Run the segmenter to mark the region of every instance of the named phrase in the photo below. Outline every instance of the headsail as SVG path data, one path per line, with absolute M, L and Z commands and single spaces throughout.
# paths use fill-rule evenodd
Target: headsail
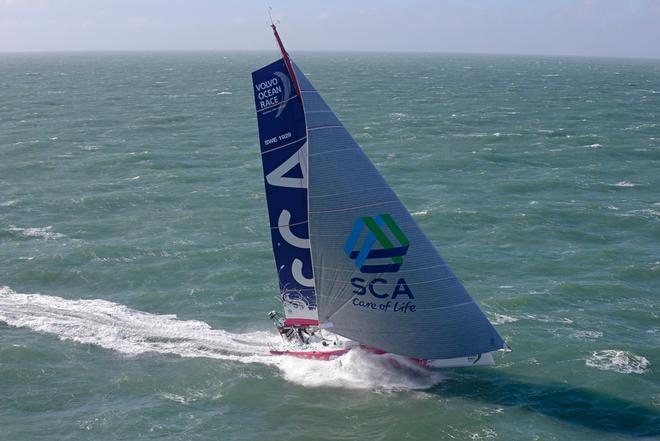
M 308 230 L 308 178 L 306 124 L 298 87 L 288 68 L 284 58 L 252 73 L 257 115 L 272 242 L 279 279 L 282 299 L 287 319 L 308 324 L 317 323 L 318 318 Z
M 337 333 L 385 351 L 425 359 L 442 359 L 474 355 L 504 348 L 505 343 L 375 167 L 304 75 L 296 69 L 306 113 L 309 153 L 309 227 L 320 321 Z

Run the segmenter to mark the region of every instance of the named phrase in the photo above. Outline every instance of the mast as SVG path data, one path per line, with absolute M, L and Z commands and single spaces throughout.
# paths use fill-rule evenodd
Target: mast
M 288 323 L 301 326 L 318 325 L 317 303 L 308 227 L 308 156 L 306 119 L 295 67 L 286 51 L 271 16 L 270 24 L 282 55 L 280 59 L 252 73 L 253 86 L 259 131 L 260 146 L 273 251 L 279 280 L 281 298 Z
M 302 97 L 299 86 L 297 78 L 288 54 L 285 49 L 277 30 L 276 26 L 272 18 L 271 13 L 271 8 L 269 8 L 270 27 L 272 28 L 275 37 L 282 55 L 285 64 L 289 74 L 293 81 L 293 85 L 296 92 L 298 96 Z

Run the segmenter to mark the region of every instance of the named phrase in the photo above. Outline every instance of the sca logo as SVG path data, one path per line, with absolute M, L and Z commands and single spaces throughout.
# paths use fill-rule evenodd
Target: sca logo
M 344 252 L 349 258 L 354 260 L 355 265 L 361 273 L 370 274 L 395 273 L 399 271 L 409 247 L 409 240 L 389 214 L 382 214 L 374 216 L 358 218 L 344 246 Z M 359 296 L 369 294 L 378 299 L 390 299 L 394 300 L 401 296 L 405 296 L 409 299 L 414 299 L 414 295 L 403 278 L 398 278 L 395 284 L 382 277 L 370 278 L 353 277 L 350 281 L 354 288 L 353 293 Z M 369 307 L 376 309 L 380 306 L 370 302 L 354 299 L 353 303 L 357 306 Z
M 363 273 L 397 272 L 403 263 L 403 257 L 407 252 L 409 245 L 408 239 L 389 214 L 382 214 L 371 217 L 364 217 L 357 220 L 349 237 L 344 246 L 344 251 L 348 257 L 355 260 L 356 267 Z M 366 227 L 367 235 L 358 251 L 354 249 Z M 394 245 L 383 229 L 385 225 L 398 242 L 398 246 Z M 374 249 L 377 241 L 380 247 Z

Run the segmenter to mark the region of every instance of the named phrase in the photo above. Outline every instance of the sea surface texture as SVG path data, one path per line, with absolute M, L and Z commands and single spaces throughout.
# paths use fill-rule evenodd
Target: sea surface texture
M 514 351 L 495 354 L 497 367 L 433 371 L 357 351 L 330 363 L 269 356 L 268 347 L 279 340 L 265 314 L 279 308 L 276 273 L 271 250 L 250 73 L 278 57 L 272 53 L 197 53 L 0 54 L 0 440 L 587 440 L 660 439 L 660 61 L 509 56 L 295 53 L 293 57 L 371 158 Z

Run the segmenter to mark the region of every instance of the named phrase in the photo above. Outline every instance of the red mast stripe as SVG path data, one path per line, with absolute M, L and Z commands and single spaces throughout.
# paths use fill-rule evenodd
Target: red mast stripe
M 298 83 L 297 77 L 296 76 L 288 54 L 285 49 L 276 28 L 274 22 L 271 26 L 284 60 L 285 64 L 290 75 L 293 81 L 293 84 L 296 91 L 297 95 L 300 95 L 300 89 Z

